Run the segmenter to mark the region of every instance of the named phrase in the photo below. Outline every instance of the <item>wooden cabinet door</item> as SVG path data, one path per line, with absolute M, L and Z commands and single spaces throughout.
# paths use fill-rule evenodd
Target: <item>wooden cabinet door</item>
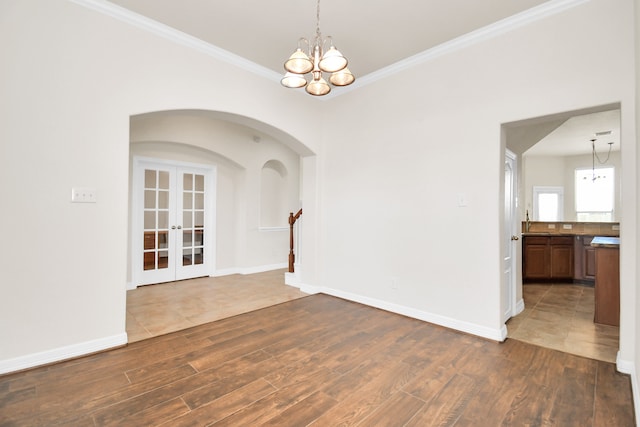
M 559 236 L 555 237 L 550 237 L 550 249 L 551 271 L 551 277 L 559 279 L 569 279 L 573 278 L 574 271 L 574 256 L 573 237 L 569 236 Z
M 523 249 L 524 260 L 523 264 L 524 268 L 523 275 L 525 279 L 548 279 L 550 276 L 550 258 L 549 253 L 548 238 L 544 237 L 524 237 L 524 251 Z
M 550 249 L 551 253 L 551 278 L 573 278 L 573 246 L 565 245 L 552 245 Z
M 595 280 L 596 263 L 595 256 L 595 248 L 590 246 L 590 243 L 593 237 L 591 236 L 589 240 L 589 245 L 587 246 L 585 245 L 583 250 L 584 255 L 583 278 L 588 279 Z

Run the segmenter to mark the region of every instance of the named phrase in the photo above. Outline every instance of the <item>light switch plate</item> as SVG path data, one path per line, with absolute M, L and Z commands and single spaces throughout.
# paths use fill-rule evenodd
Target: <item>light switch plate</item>
M 73 187 L 71 194 L 71 202 L 76 203 L 96 203 L 96 189 L 87 187 Z

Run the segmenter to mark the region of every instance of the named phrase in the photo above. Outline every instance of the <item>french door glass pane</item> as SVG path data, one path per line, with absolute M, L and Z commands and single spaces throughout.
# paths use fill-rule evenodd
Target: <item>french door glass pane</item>
M 152 169 L 145 169 L 144 174 L 144 197 L 143 234 L 144 236 L 143 269 L 148 270 L 163 269 L 168 268 L 168 260 L 169 252 L 166 250 L 169 245 L 169 172 Z
M 183 237 L 182 241 L 183 245 L 183 266 L 203 264 L 204 260 L 204 215 L 205 211 L 204 200 L 204 175 L 198 174 L 185 173 L 183 176 L 183 208 L 182 213 Z

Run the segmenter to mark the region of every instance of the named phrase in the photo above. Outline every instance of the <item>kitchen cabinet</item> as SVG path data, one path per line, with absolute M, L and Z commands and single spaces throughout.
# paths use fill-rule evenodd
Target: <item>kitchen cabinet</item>
M 523 280 L 526 282 L 537 281 L 569 281 L 573 280 L 574 270 L 574 247 L 573 236 L 524 236 L 523 241 Z
M 579 283 L 591 285 L 595 284 L 595 248 L 590 245 L 594 236 L 581 235 L 577 235 L 574 241 L 574 252 L 575 256 L 574 269 L 574 280 Z
M 523 239 L 523 276 L 525 280 L 530 279 L 547 279 L 551 277 L 550 260 L 549 239 L 545 236 L 525 236 Z
M 620 280 L 619 257 L 619 239 L 607 237 L 597 237 L 592 241 L 595 251 L 595 265 L 596 273 L 594 298 L 595 296 L 595 307 L 594 322 L 614 326 L 619 326 L 620 310 Z

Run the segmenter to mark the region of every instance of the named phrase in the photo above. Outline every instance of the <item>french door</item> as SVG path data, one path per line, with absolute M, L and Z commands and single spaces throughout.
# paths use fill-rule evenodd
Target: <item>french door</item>
M 165 282 L 210 275 L 211 269 L 211 223 L 212 209 L 211 204 L 212 170 L 136 159 L 134 167 L 136 203 L 134 203 L 135 226 L 134 235 L 134 253 L 135 285 L 141 285 Z

